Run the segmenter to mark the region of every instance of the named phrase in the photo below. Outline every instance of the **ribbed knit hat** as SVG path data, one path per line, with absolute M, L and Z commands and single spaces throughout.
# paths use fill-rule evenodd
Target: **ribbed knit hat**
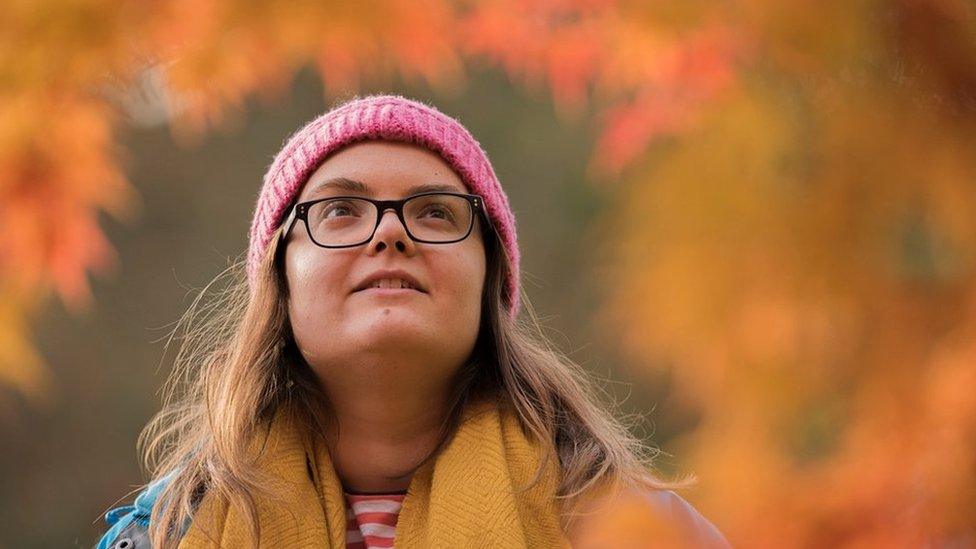
M 329 154 L 350 143 L 372 139 L 415 143 L 437 152 L 455 170 L 470 192 L 483 197 L 487 213 L 499 235 L 511 267 L 503 286 L 511 318 L 516 317 L 519 307 L 519 252 L 516 235 L 516 221 L 506 196 L 483 149 L 467 129 L 456 120 L 425 104 L 397 95 L 372 95 L 350 100 L 317 117 L 291 136 L 277 155 L 265 175 L 252 220 L 247 265 L 248 282 L 253 292 L 258 267 L 275 232 L 310 175 L 321 165 Z

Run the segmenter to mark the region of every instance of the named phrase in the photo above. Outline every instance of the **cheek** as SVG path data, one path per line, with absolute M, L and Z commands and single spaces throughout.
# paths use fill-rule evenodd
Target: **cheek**
M 444 288 L 449 288 L 450 298 L 457 308 L 479 308 L 482 294 L 485 276 L 485 262 L 484 253 L 479 247 L 464 250 L 459 253 L 449 253 L 439 256 L 440 264 L 437 270 L 443 274 L 442 284 Z
M 286 251 L 285 263 L 289 290 L 289 310 L 293 321 L 297 323 L 307 318 L 316 318 L 319 323 L 330 310 L 335 310 L 335 302 L 342 297 L 345 285 L 348 261 L 343 258 L 344 254 L 325 250 L 308 250 L 296 245 Z

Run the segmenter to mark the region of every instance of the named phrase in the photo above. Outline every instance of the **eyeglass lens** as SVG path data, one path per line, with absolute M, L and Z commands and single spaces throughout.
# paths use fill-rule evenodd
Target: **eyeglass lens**
M 473 218 L 473 210 L 469 201 L 464 197 L 445 194 L 432 194 L 413 197 L 404 204 L 403 215 L 407 230 L 414 239 L 430 242 L 448 242 L 460 239 L 469 232 Z M 354 245 L 368 240 L 377 224 L 378 208 L 367 200 L 355 198 L 336 198 L 315 203 L 309 209 L 307 216 L 309 230 L 314 241 L 322 245 L 331 246 Z

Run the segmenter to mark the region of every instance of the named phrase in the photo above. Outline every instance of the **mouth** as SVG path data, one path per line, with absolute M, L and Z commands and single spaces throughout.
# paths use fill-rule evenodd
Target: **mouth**
M 412 282 L 401 278 L 386 278 L 374 280 L 370 284 L 357 290 L 353 293 L 361 293 L 366 292 L 381 295 L 397 295 L 404 294 L 406 295 L 427 293 Z
M 391 288 L 371 287 L 353 292 L 360 294 L 367 294 L 381 296 L 400 296 L 421 295 L 425 292 L 409 288 Z

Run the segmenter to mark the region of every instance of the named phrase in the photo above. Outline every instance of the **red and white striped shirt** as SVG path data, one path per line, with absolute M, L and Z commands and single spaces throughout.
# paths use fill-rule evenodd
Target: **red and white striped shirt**
M 348 549 L 392 548 L 394 544 L 395 531 L 398 517 L 406 492 L 387 494 L 356 494 L 345 492 L 347 512 L 346 545 Z

